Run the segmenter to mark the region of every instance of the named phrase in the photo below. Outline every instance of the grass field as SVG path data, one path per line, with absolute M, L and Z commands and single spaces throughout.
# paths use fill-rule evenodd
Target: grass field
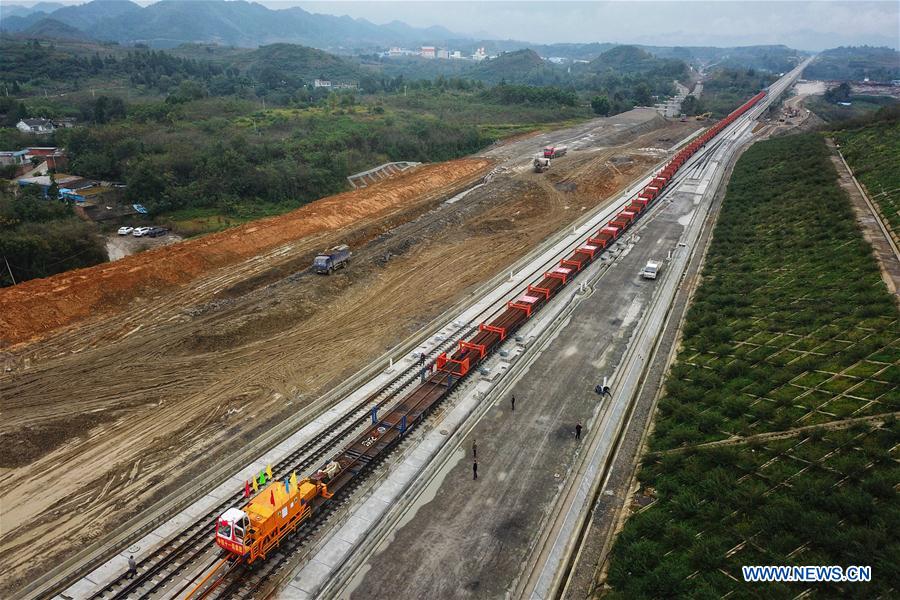
M 900 236 L 900 122 L 895 121 L 891 123 L 879 123 L 835 132 L 834 137 L 841 146 L 842 152 L 858 179 L 864 184 L 873 200 L 878 204 L 894 232 Z
M 897 499 L 900 428 L 892 414 L 900 410 L 900 315 L 881 279 L 869 247 L 862 239 L 821 137 L 811 133 L 759 143 L 746 152 L 734 171 L 703 271 L 703 279 L 687 317 L 682 344 L 666 384 L 639 477 L 643 508 L 629 519 L 614 548 L 607 580 L 609 597 L 736 597 L 791 598 L 814 586 L 817 596 L 890 596 L 899 584 L 900 544 L 890 531 L 900 531 L 900 506 Z M 868 584 L 750 584 L 742 582 L 741 565 L 817 565 L 872 565 L 873 581 Z

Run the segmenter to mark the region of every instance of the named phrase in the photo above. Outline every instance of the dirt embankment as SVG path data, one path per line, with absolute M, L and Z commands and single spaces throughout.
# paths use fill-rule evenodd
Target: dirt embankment
M 204 272 L 229 265 L 296 239 L 325 231 L 338 229 L 357 221 L 384 215 L 430 196 L 431 192 L 486 173 L 490 165 L 488 159 L 461 159 L 445 163 L 427 165 L 363 189 L 355 190 L 320 200 L 286 214 L 253 222 L 222 232 L 187 241 L 183 243 L 127 257 L 119 261 L 73 271 L 0 290 L 0 344 L 9 345 L 43 336 L 56 329 L 100 312 L 106 313 L 120 309 L 136 297 L 189 282 Z

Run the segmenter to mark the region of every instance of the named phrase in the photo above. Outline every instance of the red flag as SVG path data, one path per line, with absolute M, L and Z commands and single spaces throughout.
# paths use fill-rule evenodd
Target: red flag
M 250 495 L 250 486 L 249 481 L 245 480 L 244 498 L 245 497 L 249 497 Z
M 276 503 L 274 495 L 274 486 L 270 494 L 270 501 L 273 506 L 277 504 Z

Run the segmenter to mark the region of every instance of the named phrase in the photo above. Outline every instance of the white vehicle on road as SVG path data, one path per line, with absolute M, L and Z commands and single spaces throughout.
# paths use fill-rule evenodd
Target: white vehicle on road
M 127 235 L 133 233 L 134 229 L 133 227 L 125 226 L 118 228 L 118 235 Z
M 659 271 L 660 266 L 658 262 L 653 261 L 649 261 L 641 272 L 641 276 L 645 279 L 656 279 Z
M 133 230 L 133 237 L 141 237 L 149 233 L 152 229 L 152 227 L 138 227 Z

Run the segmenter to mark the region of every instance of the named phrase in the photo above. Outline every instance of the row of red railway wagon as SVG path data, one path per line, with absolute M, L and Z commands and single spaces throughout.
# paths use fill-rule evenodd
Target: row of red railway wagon
M 423 382 L 382 416 L 373 407 L 370 425 L 310 477 L 302 480 L 274 480 L 240 508 L 231 508 L 220 516 L 216 529 L 216 543 L 227 552 L 248 564 L 263 558 L 289 533 L 318 511 L 378 459 L 383 456 L 436 406 L 481 362 L 515 332 L 623 234 L 660 195 L 684 163 L 704 145 L 763 98 L 766 92 L 761 92 L 682 149 L 627 206 L 552 269 L 546 272 L 539 283 L 528 286 L 522 295 L 508 302 L 504 312 L 489 322 L 481 323 L 474 337 L 460 342 L 456 351 L 440 354 L 431 366 L 422 365 Z
M 729 125 L 751 108 L 765 96 L 765 92 L 761 92 L 694 140 L 680 151 L 622 211 L 594 233 L 567 258 L 563 259 L 558 266 L 544 274 L 544 278 L 536 285 L 529 285 L 524 294 L 508 303 L 506 311 L 489 323 L 482 323 L 476 336 L 469 340 L 460 342 L 458 350 L 451 355 L 443 354 L 438 357 L 436 365 L 438 369 L 462 377 L 486 357 L 492 350 L 531 317 L 534 312 L 549 301 L 580 272 L 622 235 L 647 209 L 662 192 L 677 172 L 691 156 Z

